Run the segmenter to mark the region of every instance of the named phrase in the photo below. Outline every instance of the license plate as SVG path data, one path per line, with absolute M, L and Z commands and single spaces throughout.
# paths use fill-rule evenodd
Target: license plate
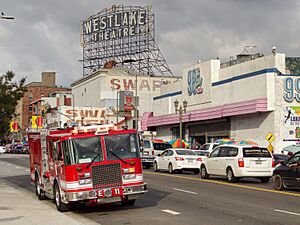
M 121 188 L 107 188 L 109 189 L 105 189 L 99 190 L 97 191 L 98 197 L 102 198 L 111 197 L 119 196 L 123 194 L 123 189 Z
M 188 162 L 191 163 L 193 162 L 193 159 L 188 159 Z
M 256 160 L 255 163 L 258 164 L 262 164 L 262 161 L 258 160 Z
M 149 155 L 149 152 L 143 152 L 142 155 Z

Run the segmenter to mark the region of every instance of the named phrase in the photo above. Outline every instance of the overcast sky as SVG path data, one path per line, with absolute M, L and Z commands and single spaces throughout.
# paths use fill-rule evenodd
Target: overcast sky
M 144 6 L 152 4 L 155 16 L 156 34 L 156 41 L 161 51 L 174 74 L 180 75 L 183 68 L 196 62 L 218 57 L 223 61 L 227 61 L 231 57 L 243 52 L 244 46 L 249 45 L 257 45 L 255 52 L 260 52 L 266 55 L 270 54 L 273 46 L 277 46 L 277 52 L 285 53 L 289 56 L 300 56 L 300 12 L 300 1 L 278 0 L 173 0 L 131 1 L 85 0 L 0 0 L 0 10 L 7 15 L 14 16 L 16 20 L 0 20 L 0 74 L 4 74 L 8 70 L 13 70 L 16 74 L 18 79 L 25 76 L 28 82 L 35 81 L 41 81 L 41 71 L 57 71 L 57 85 L 68 86 L 82 76 L 82 66 L 79 61 L 82 57 L 82 49 L 80 45 L 80 22 L 104 9 L 113 5 L 139 5 Z

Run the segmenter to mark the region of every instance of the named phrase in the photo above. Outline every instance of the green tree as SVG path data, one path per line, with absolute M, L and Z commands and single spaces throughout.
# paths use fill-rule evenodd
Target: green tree
M 15 74 L 11 71 L 9 71 L 5 74 L 0 76 L 0 138 L 2 138 L 8 135 L 10 131 L 9 129 L 10 123 L 13 117 L 16 116 L 15 112 L 17 104 L 17 101 L 21 99 L 24 95 L 27 89 L 26 90 L 25 84 L 26 78 L 22 78 L 19 82 L 14 81 Z

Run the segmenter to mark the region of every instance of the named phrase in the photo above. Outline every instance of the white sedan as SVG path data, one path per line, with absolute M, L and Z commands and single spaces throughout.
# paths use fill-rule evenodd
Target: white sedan
M 194 172 L 194 174 L 199 174 L 200 170 L 200 164 L 202 160 L 201 159 L 198 155 L 191 150 L 177 148 L 179 149 L 167 149 L 161 154 L 156 157 L 155 156 L 153 167 L 155 172 L 162 170 L 166 170 L 170 173 L 174 173 L 174 171 L 181 171 L 185 170 Z
M 6 152 L 5 147 L 4 146 L 0 146 L 0 154 L 2 154 Z

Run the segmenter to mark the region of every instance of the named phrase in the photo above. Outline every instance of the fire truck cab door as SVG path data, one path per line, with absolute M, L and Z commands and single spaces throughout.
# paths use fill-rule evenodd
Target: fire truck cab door
M 56 143 L 57 147 L 57 154 L 56 167 L 57 165 L 56 169 L 56 173 L 59 178 L 65 180 L 64 177 L 64 166 L 63 155 L 61 145 L 61 143 L 59 142 Z
M 48 158 L 49 160 L 49 169 L 50 175 L 52 179 L 52 183 L 55 177 L 57 177 L 57 161 L 58 155 L 57 146 L 57 142 L 55 141 L 50 141 L 48 142 L 49 150 Z

